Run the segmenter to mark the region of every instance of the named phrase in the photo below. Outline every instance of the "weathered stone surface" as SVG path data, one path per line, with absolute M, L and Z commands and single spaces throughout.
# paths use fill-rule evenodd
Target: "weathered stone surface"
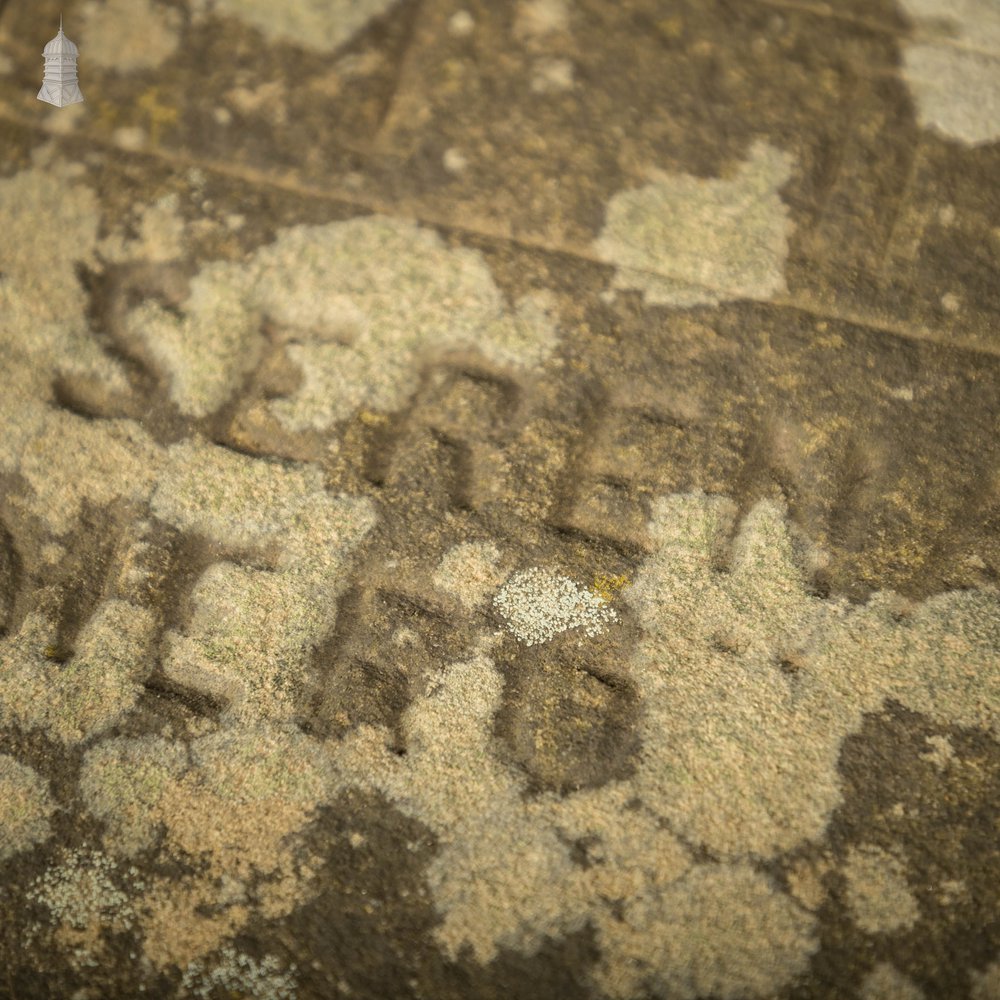
M 995 997 L 1000 976 L 998 824 L 1000 795 L 1000 146 L 996 130 L 997 17 L 989 0 L 577 2 L 94 0 L 66 5 L 0 0 L 0 896 L 0 999 L 172 997 L 685 1000 Z M 78 47 L 83 104 L 57 110 L 33 99 L 60 10 Z

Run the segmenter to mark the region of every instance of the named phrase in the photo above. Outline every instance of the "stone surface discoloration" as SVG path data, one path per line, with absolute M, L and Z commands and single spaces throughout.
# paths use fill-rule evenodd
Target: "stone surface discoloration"
M 0 0 L 0 502 L 0 999 L 180 997 L 645 1000 L 836 1000 L 889 997 L 986 1000 L 997 992 L 1000 768 L 1000 509 L 997 156 L 990 85 L 996 17 L 982 0 L 847 0 L 840 4 L 555 0 L 260 4 L 213 0 L 77 3 L 61 11 L 80 48 L 84 104 L 60 111 L 35 101 L 40 53 L 60 10 Z

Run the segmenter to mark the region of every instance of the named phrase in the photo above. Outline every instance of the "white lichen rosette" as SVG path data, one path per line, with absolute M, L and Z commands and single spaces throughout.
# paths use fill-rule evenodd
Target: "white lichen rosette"
M 546 642 L 560 634 L 574 628 L 582 627 L 587 636 L 593 637 L 602 632 L 607 625 L 618 620 L 618 615 L 602 598 L 580 587 L 569 578 L 542 567 L 533 567 L 513 575 L 495 596 L 493 606 L 504 620 L 510 632 L 528 646 Z

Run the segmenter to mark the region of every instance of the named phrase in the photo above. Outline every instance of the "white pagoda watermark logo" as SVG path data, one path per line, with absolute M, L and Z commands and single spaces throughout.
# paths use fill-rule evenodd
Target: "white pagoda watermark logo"
M 78 84 L 77 75 L 78 48 L 63 32 L 61 16 L 58 34 L 44 46 L 43 52 L 45 65 L 43 83 L 36 98 L 59 107 L 81 102 L 84 100 Z

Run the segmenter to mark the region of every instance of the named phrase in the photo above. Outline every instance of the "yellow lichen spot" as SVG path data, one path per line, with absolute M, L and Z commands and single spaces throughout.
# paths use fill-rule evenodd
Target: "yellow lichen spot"
M 151 145 L 157 145 L 161 126 L 174 123 L 178 117 L 178 110 L 159 101 L 159 88 L 153 87 L 142 94 L 137 101 L 137 105 L 148 116 L 148 125 Z
M 629 584 L 630 580 L 624 575 L 618 576 L 603 573 L 595 575 L 590 591 L 610 604 L 616 593 Z
M 389 420 L 388 415 L 365 409 L 358 411 L 358 416 L 362 423 L 369 425 L 380 425 L 385 423 Z
M 684 29 L 684 22 L 681 17 L 675 16 L 662 19 L 657 23 L 657 27 L 662 34 L 669 39 L 676 40 L 682 36 Z
M 813 342 L 815 346 L 835 350 L 844 347 L 844 339 L 838 334 L 834 333 L 826 336 L 816 338 Z M 816 329 L 820 329 L 819 325 Z M 825 329 L 825 324 L 822 328 Z

